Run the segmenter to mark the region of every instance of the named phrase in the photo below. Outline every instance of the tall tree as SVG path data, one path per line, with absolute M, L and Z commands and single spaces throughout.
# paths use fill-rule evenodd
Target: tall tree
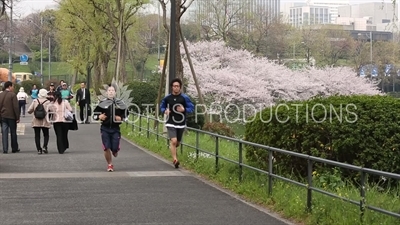
M 218 1 L 198 1 L 198 16 L 197 20 L 200 21 L 203 28 L 206 36 L 215 39 L 221 39 L 225 42 L 229 41 L 228 40 L 229 33 L 236 29 L 240 26 L 244 26 L 246 8 L 249 4 L 248 0 L 220 0 Z
M 97 86 L 104 81 L 107 76 L 108 64 L 111 58 L 111 54 L 113 50 L 112 39 L 111 35 L 103 30 L 109 21 L 95 8 L 88 1 L 76 0 L 64 0 L 60 2 L 60 6 L 57 15 L 56 23 L 58 28 L 57 37 L 60 44 L 60 51 L 61 57 L 72 65 L 76 75 L 79 73 L 85 73 L 85 67 L 88 61 L 93 62 L 94 75 L 92 78 L 93 83 Z

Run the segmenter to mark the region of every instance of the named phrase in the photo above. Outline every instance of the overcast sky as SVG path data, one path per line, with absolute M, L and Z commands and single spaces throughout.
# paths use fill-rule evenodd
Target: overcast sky
M 20 2 L 16 4 L 15 10 L 17 15 L 20 14 L 21 16 L 25 16 L 33 12 L 36 12 L 45 10 L 46 8 L 53 7 L 57 4 L 55 0 L 19 0 Z M 392 0 L 349 0 L 350 4 L 355 4 L 369 2 L 382 2 L 382 1 L 386 2 L 390 2 Z M 292 2 L 304 2 L 307 0 L 281 0 L 281 3 Z

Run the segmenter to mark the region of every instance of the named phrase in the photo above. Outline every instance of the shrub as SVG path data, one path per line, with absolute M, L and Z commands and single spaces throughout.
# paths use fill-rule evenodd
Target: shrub
M 157 98 L 158 93 L 158 89 L 153 85 L 149 83 L 137 81 L 133 81 L 128 84 L 128 89 L 132 90 L 129 97 L 133 98 L 133 103 L 137 105 L 131 108 L 131 110 L 135 112 L 143 114 L 147 113 L 147 111 L 151 112 L 155 110 L 155 108 L 154 104 Z M 153 104 L 152 106 L 148 106 L 145 104 Z
M 194 109 L 196 110 L 192 113 L 187 115 L 187 126 L 190 127 L 197 129 L 202 129 L 204 125 L 205 121 L 205 119 L 204 115 L 200 112 L 195 111 L 197 110 L 196 106 L 197 104 L 196 100 L 192 97 L 193 96 L 188 95 L 194 105 Z
M 234 132 L 232 128 L 225 124 L 220 122 L 208 122 L 210 123 L 205 123 L 203 127 L 203 130 L 208 131 L 212 133 L 216 133 L 220 135 L 231 137 L 234 137 Z
M 273 107 L 264 109 L 253 117 L 253 121 L 246 124 L 245 139 L 248 141 L 327 159 L 390 172 L 400 173 L 400 124 L 400 102 L 393 97 L 385 96 L 332 96 L 327 98 L 317 98 L 302 102 L 298 101 L 286 102 L 286 106 L 278 104 Z M 306 176 L 307 160 L 276 153 L 274 156 L 281 171 L 289 173 L 293 170 L 303 176 Z M 268 154 L 266 150 L 251 147 L 247 147 L 246 156 L 248 160 L 263 168 L 267 168 Z M 318 170 L 323 170 L 324 165 L 313 165 Z M 354 172 L 346 175 L 356 177 L 358 173 Z M 299 104 L 297 110 L 295 104 Z
M 31 90 L 32 90 L 33 85 L 36 84 L 37 89 L 41 89 L 42 87 L 40 81 L 41 80 L 25 80 L 20 83 L 21 84 L 15 85 L 14 91 L 17 93 L 18 92 L 20 87 L 23 87 L 25 92 L 29 95 Z

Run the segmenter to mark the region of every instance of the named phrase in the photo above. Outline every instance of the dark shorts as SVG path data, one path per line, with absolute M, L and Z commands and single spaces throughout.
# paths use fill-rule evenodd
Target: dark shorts
M 179 142 L 181 142 L 183 134 L 185 129 L 183 128 L 177 128 L 171 127 L 167 127 L 168 135 L 169 139 L 176 138 L 177 138 L 178 143 Z
M 120 149 L 120 142 L 121 134 L 119 129 L 118 128 L 114 128 L 104 127 L 102 126 L 100 130 L 101 132 L 101 136 L 103 148 L 104 151 L 108 149 L 109 149 L 113 152 L 118 152 Z

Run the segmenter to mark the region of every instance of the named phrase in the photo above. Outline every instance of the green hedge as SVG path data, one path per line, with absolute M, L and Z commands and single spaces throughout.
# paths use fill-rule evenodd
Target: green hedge
M 154 104 L 157 98 L 158 92 L 158 90 L 153 84 L 145 82 L 134 81 L 129 83 L 128 84 L 128 89 L 133 91 L 130 92 L 130 97 L 133 98 L 133 102 L 138 107 L 132 107 L 131 110 L 138 113 L 140 109 L 140 113 L 144 114 L 149 110 L 150 112 L 155 110 L 155 108 Z M 153 104 L 153 106 L 148 106 L 145 104 Z
M 20 84 L 14 84 L 14 92 L 17 93 L 19 92 L 20 87 L 23 87 L 25 92 L 29 95 L 31 90 L 32 90 L 33 85 L 36 84 L 37 89 L 41 89 L 42 88 L 40 80 L 36 79 L 32 80 L 26 80 L 22 81 Z
M 246 125 L 245 139 L 249 141 L 323 158 L 389 172 L 400 173 L 400 101 L 390 96 L 333 96 L 326 98 L 317 98 L 306 101 L 297 101 L 282 103 L 270 108 L 265 109 L 253 117 L 253 121 Z M 307 160 L 275 153 L 274 157 L 280 171 L 288 173 L 297 173 L 302 176 L 306 176 Z M 267 168 L 268 151 L 251 147 L 247 147 L 246 155 L 248 160 L 263 168 Z M 327 165 L 315 165 L 315 169 L 323 170 Z M 353 177 L 358 176 L 356 172 L 346 174 Z M 301 104 L 297 109 L 295 104 Z

